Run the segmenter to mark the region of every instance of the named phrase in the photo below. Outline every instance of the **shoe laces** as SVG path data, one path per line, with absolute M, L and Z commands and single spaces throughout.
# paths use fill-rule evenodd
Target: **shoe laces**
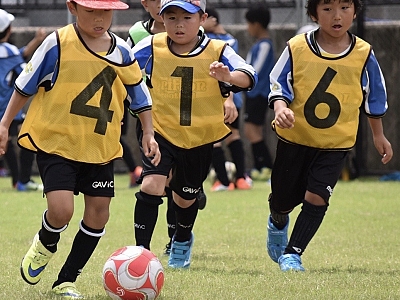
M 185 256 L 188 251 L 189 251 L 191 244 L 191 242 L 189 241 L 187 242 L 174 242 L 171 254 L 174 260 L 175 259 L 185 259 Z
M 300 265 L 301 265 L 301 261 L 299 257 L 295 255 L 290 255 L 289 257 L 285 258 L 284 263 L 289 266 L 292 267 L 296 267 Z
M 47 263 L 49 259 L 49 257 L 45 254 L 39 251 L 38 251 L 33 258 L 33 261 L 38 264 L 41 265 Z

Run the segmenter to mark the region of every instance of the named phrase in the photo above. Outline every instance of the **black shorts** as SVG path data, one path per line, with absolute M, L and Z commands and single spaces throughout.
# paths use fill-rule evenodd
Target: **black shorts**
M 151 165 L 151 159 L 143 155 L 143 151 L 141 151 L 142 155 L 143 169 L 142 175 L 143 177 L 150 174 L 158 174 L 168 176 L 171 169 L 172 171 L 172 177 L 169 185 L 171 189 L 184 199 L 191 200 L 195 198 L 203 184 L 203 183 L 207 176 L 211 164 L 213 144 L 208 144 L 190 149 L 185 149 L 174 146 L 159 134 L 155 132 L 155 138 L 158 143 L 161 154 L 161 160 L 158 166 Z
M 327 204 L 343 168 L 348 151 L 326 151 L 299 145 L 291 144 L 278 140 L 276 156 L 271 176 L 271 182 L 272 196 L 270 201 L 272 208 L 278 212 L 290 211 L 295 207 L 303 202 L 307 190 L 320 196 L 324 199 Z
M 59 190 L 64 190 L 73 191 L 76 196 L 80 192 L 86 195 L 102 197 L 114 197 L 114 175 L 113 162 L 108 163 L 103 165 L 78 162 L 66 159 L 60 156 L 49 154 L 39 151 L 37 154 L 37 163 L 39 171 L 44 187 L 44 193 Z
M 262 96 L 258 96 L 254 98 L 250 98 L 246 95 L 245 106 L 245 110 L 244 121 L 247 122 L 262 126 L 265 125 L 266 115 L 268 107 L 268 98 Z

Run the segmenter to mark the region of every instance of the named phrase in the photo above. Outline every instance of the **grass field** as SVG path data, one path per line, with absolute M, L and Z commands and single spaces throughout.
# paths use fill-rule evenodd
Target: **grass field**
M 159 299 L 167 300 L 242 299 L 330 299 L 400 299 L 400 259 L 397 251 L 400 246 L 400 184 L 396 182 L 380 182 L 373 178 L 347 182 L 339 182 L 331 199 L 331 204 L 321 228 L 302 257 L 306 273 L 283 273 L 275 263 L 270 260 L 265 249 L 266 223 L 268 212 L 267 197 L 271 188 L 264 182 L 255 182 L 253 190 L 211 193 L 208 181 L 205 187 L 208 197 L 207 207 L 200 212 L 194 228 L 195 240 L 191 268 L 187 270 L 172 270 L 167 268 L 167 257 L 161 255 L 168 238 L 165 217 L 166 205 L 161 205 L 159 218 L 152 244 L 152 251 L 159 257 L 165 268 L 165 283 Z M 30 286 L 20 278 L 19 269 L 20 260 L 28 249 L 34 235 L 41 226 L 41 215 L 46 206 L 46 202 L 39 192 L 19 193 L 10 189 L 10 178 L 0 178 L 0 250 L 0 299 L 53 299 L 49 291 L 68 252 L 82 215 L 83 206 L 82 195 L 76 198 L 75 215 L 68 228 L 62 235 L 58 251 L 47 267 L 42 279 L 36 286 Z M 101 277 L 103 264 L 111 253 L 121 246 L 134 244 L 132 217 L 134 194 L 138 189 L 127 189 L 128 175 L 116 175 L 116 196 L 112 202 L 110 220 L 106 228 L 107 232 L 76 283 L 80 291 L 86 295 L 86 299 L 108 300 L 103 289 Z M 296 209 L 291 216 L 293 221 L 300 209 Z

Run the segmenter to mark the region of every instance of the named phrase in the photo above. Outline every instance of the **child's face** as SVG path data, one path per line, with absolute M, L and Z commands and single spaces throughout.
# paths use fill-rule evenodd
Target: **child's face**
M 207 17 L 207 14 L 203 14 L 200 18 L 200 14 L 198 13 L 191 14 L 184 10 L 175 6 L 170 6 L 172 7 L 166 9 L 162 16 L 164 21 L 165 28 L 168 35 L 175 43 L 182 45 L 189 44 L 194 41 L 197 43 L 198 39 L 197 35 L 198 35 L 199 28 L 203 25 Z
M 331 0 L 329 3 L 325 0 L 321 0 L 317 6 L 317 18 L 312 17 L 313 21 L 316 21 L 319 25 L 321 30 L 325 32 L 333 37 L 340 37 L 346 34 L 351 26 L 353 21 L 356 18 L 354 5 L 352 2 L 336 0 Z
M 251 37 L 256 37 L 257 27 L 258 29 L 257 23 L 247 22 L 247 31 Z
M 110 27 L 112 22 L 113 10 L 101 10 L 93 9 L 82 6 L 78 4 L 74 4 L 70 2 L 67 2 L 68 7 L 72 15 L 76 16 L 76 22 L 82 34 L 83 33 L 90 37 L 95 38 L 101 37 Z
M 161 0 L 141 0 L 141 3 L 144 8 L 156 22 L 160 23 L 164 22 L 162 20 L 162 17 L 158 14 L 160 10 L 161 6 Z

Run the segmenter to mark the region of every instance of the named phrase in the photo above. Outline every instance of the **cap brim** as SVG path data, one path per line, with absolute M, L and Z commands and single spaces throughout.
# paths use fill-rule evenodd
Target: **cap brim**
M 174 6 L 178 7 L 192 14 L 197 13 L 201 8 L 188 2 L 176 1 L 171 1 L 161 8 L 160 13 L 159 11 L 160 16 L 165 10 L 165 9 L 169 7 Z
M 119 10 L 128 9 L 129 5 L 125 3 L 118 1 L 107 1 L 109 2 L 103 1 L 83 0 L 74 0 L 74 2 L 78 3 L 78 4 L 88 8 L 97 9 L 104 9 L 109 10 L 107 9 L 114 10 Z

